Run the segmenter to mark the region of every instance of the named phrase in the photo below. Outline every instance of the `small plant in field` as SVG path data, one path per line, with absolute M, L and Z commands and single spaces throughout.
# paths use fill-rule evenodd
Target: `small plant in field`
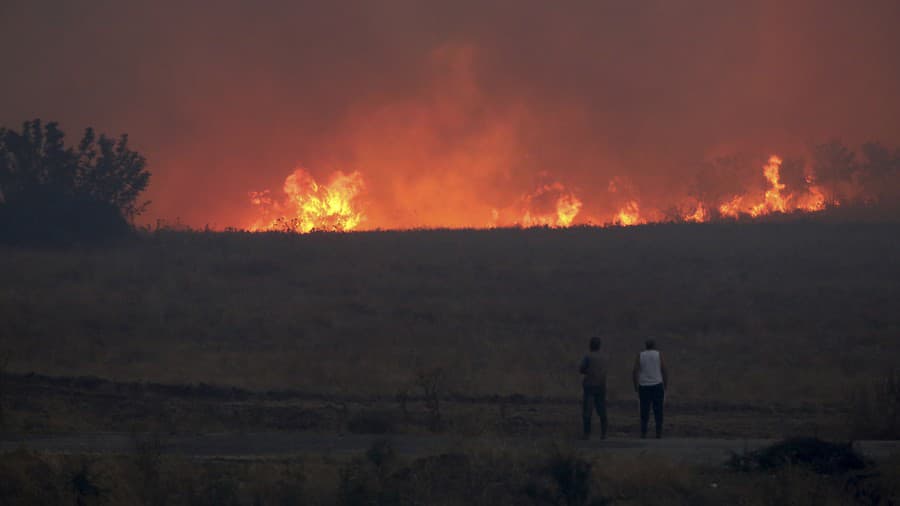
M 89 468 L 87 462 L 82 462 L 79 470 L 72 475 L 71 482 L 72 490 L 75 497 L 75 502 L 76 506 L 82 506 L 95 502 L 103 495 L 103 491 L 94 483 L 95 478 Z
M 194 500 L 194 503 L 222 506 L 230 506 L 239 504 L 238 492 L 239 484 L 239 477 L 233 476 L 226 472 L 222 472 L 212 469 L 208 469 L 206 473 L 201 492 L 198 500 Z
M 283 467 L 282 479 L 277 482 L 277 490 L 281 504 L 287 505 L 292 504 L 302 504 L 304 489 L 306 478 L 305 470 L 302 461 L 285 463 Z
M 327 408 L 331 409 L 334 411 L 337 418 L 337 425 L 338 429 L 341 433 L 348 428 L 349 420 L 349 409 L 346 402 L 340 400 L 336 400 L 327 404 Z
M 389 483 L 389 477 L 396 460 L 396 455 L 389 441 L 385 440 L 380 440 L 373 443 L 366 453 L 365 458 L 356 458 L 339 470 L 338 499 L 340 504 L 350 506 L 380 504 L 395 504 L 399 502 L 397 488 Z
M 591 483 L 591 464 L 574 453 L 562 451 L 557 448 L 551 457 L 542 465 L 538 468 L 526 486 L 525 494 L 540 503 L 564 506 L 601 505 L 606 503 L 604 498 L 592 498 Z
M 401 411 L 403 415 L 404 422 L 408 422 L 410 419 L 408 408 L 409 394 L 408 388 L 404 387 L 399 389 L 395 397 L 395 398 L 399 405 Z
M 2 351 L 0 354 L 0 428 L 4 428 L 6 423 L 5 419 L 6 389 L 6 381 L 7 369 L 10 358 L 10 353 L 6 351 Z
M 851 410 L 851 430 L 854 438 L 881 439 L 900 439 L 900 371 L 893 371 L 868 388 L 862 388 L 853 395 L 850 400 Z
M 442 416 L 440 406 L 440 399 L 442 392 L 445 375 L 443 368 L 432 368 L 434 369 L 421 370 L 417 372 L 415 382 L 421 391 L 426 410 L 429 416 L 429 424 L 432 431 L 437 431 L 441 429 L 443 425 Z
M 154 433 L 144 438 L 135 435 L 134 439 L 136 455 L 134 462 L 139 474 L 138 490 L 146 505 L 161 505 L 166 503 L 166 491 L 162 485 L 161 480 L 162 456 L 163 443 L 159 433 Z
M 525 417 L 517 413 L 511 413 L 507 405 L 506 400 L 501 400 L 499 407 L 499 420 L 497 427 L 502 434 L 511 435 L 516 435 L 527 434 L 531 429 L 531 422 Z
M 396 454 L 389 440 L 378 440 L 373 443 L 371 447 L 367 450 L 366 455 L 368 460 L 375 468 L 380 479 L 384 479 L 387 475 L 390 467 L 396 461 Z

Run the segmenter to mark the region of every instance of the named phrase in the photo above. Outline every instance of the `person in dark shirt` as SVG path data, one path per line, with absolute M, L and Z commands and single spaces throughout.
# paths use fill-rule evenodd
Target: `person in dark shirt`
M 607 363 L 605 358 L 600 354 L 601 342 L 600 337 L 592 337 L 589 343 L 590 352 L 582 359 L 579 370 L 584 377 L 583 382 L 583 400 L 582 407 L 584 439 L 590 439 L 592 413 L 595 409 L 600 420 L 601 426 L 601 439 L 606 439 L 608 424 L 606 409 L 606 391 Z

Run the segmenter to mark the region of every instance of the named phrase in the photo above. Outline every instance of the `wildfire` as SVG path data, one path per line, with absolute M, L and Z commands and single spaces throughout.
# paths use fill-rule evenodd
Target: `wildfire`
M 701 223 L 731 219 L 758 219 L 769 215 L 821 211 L 837 204 L 838 197 L 851 198 L 842 186 L 855 186 L 867 171 L 848 171 L 853 161 L 835 158 L 835 168 L 825 162 L 843 154 L 835 147 L 811 152 L 810 167 L 819 167 L 830 191 L 826 195 L 809 168 L 786 156 L 786 163 L 777 153 L 751 164 L 741 152 L 721 157 L 732 147 L 718 146 L 681 181 L 682 169 L 664 174 L 662 168 L 686 162 L 698 154 L 689 149 L 671 161 L 655 160 L 657 155 L 607 152 L 602 143 L 591 141 L 569 154 L 569 144 L 534 144 L 542 132 L 579 125 L 585 118 L 580 108 L 566 108 L 553 122 L 547 123 L 540 109 L 519 95 L 502 100 L 483 89 L 479 71 L 494 62 L 472 44 L 447 43 L 425 55 L 427 63 L 422 72 L 423 85 L 412 87 L 375 109 L 363 107 L 335 126 L 323 151 L 312 155 L 326 163 L 352 161 L 361 172 L 337 173 L 319 183 L 304 169 L 297 169 L 284 181 L 283 194 L 250 193 L 254 213 L 249 230 L 284 230 L 304 233 L 316 230 L 527 227 L 628 226 L 667 221 Z M 545 166 L 566 168 L 562 178 L 546 173 Z M 364 203 L 359 197 L 363 190 L 363 173 L 367 183 Z M 894 155 L 884 152 L 885 164 Z M 654 170 L 649 161 L 663 164 Z
M 781 172 L 783 159 L 773 154 L 762 167 L 762 175 L 766 183 L 765 187 L 730 196 L 718 202 L 692 199 L 673 211 L 664 213 L 653 207 L 642 209 L 637 190 L 626 178 L 615 178 L 610 181 L 608 191 L 626 199 L 624 204 L 605 221 L 596 222 L 608 225 L 629 226 L 668 220 L 701 223 L 724 218 L 759 217 L 775 213 L 816 212 L 826 208 L 825 192 L 815 182 L 814 174 L 807 174 L 802 188 L 791 188 L 783 181 Z M 258 218 L 247 228 L 252 231 L 269 231 L 273 230 L 306 233 L 313 231 L 345 231 L 358 230 L 368 218 L 358 198 L 365 187 L 361 172 L 336 172 L 324 183 L 319 183 L 304 169 L 298 168 L 286 178 L 282 189 L 284 196 L 280 199 L 273 198 L 268 191 L 250 192 L 250 201 L 258 210 Z M 577 223 L 595 223 L 594 219 L 581 216 L 585 203 L 562 183 L 556 181 L 538 185 L 535 190 L 523 194 L 511 205 L 504 207 L 485 206 L 483 219 L 478 226 L 568 227 Z M 447 226 L 443 223 L 427 223 L 423 226 Z M 390 224 L 375 223 L 377 227 L 390 228 Z M 440 200 L 440 195 L 434 195 L 435 202 Z
M 811 174 L 806 176 L 807 187 L 801 191 L 793 192 L 786 191 L 788 186 L 782 182 L 780 173 L 783 160 L 776 155 L 772 155 L 763 167 L 763 174 L 769 186 L 761 196 L 752 194 L 736 195 L 729 200 L 718 205 L 719 214 L 723 217 L 736 218 L 743 214 L 754 218 L 774 213 L 786 213 L 798 211 L 809 212 L 822 211 L 825 207 L 825 198 L 822 189 L 813 184 L 814 180 Z
M 284 199 L 280 202 L 273 200 L 267 191 L 250 193 L 251 203 L 260 209 L 262 217 L 249 227 L 249 231 L 284 231 L 306 233 L 316 230 L 329 231 L 348 231 L 355 230 L 365 218 L 364 213 L 355 207 L 355 200 L 364 188 L 363 176 L 358 172 L 346 174 L 340 171 L 334 173 L 327 184 L 319 184 L 305 169 L 299 168 L 286 178 L 283 187 Z

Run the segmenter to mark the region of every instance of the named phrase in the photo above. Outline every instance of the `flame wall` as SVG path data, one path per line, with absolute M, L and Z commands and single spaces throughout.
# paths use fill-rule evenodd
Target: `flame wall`
M 328 2 L 308 1 L 132 2 L 20 1 L 0 5 L 0 57 L 8 71 L 0 81 L 0 125 L 15 126 L 25 118 L 58 119 L 72 136 L 87 124 L 112 133 L 128 131 L 137 147 L 148 155 L 154 175 L 149 196 L 154 202 L 147 220 L 179 218 L 191 226 L 250 226 L 267 218 L 247 195 L 265 190 L 282 206 L 286 179 L 301 167 L 316 184 L 328 184 L 336 172 L 360 173 L 364 186 L 355 198 L 366 214 L 359 227 L 484 226 L 513 223 L 562 224 L 578 208 L 572 223 L 655 220 L 672 206 L 700 216 L 693 200 L 698 174 L 711 170 L 703 189 L 715 204 L 743 194 L 764 195 L 771 185 L 762 172 L 771 154 L 783 157 L 804 156 L 810 143 L 838 136 L 851 145 L 873 139 L 900 145 L 900 70 L 895 53 L 900 44 L 900 4 L 893 1 L 720 2 L 716 1 L 580 2 L 557 7 L 538 0 L 507 2 Z M 743 153 L 750 158 L 728 173 L 704 165 L 716 157 Z M 781 177 L 789 192 L 801 188 Z

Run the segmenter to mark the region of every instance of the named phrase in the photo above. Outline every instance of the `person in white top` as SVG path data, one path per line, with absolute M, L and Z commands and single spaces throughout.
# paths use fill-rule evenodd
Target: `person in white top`
M 633 369 L 633 380 L 635 391 L 639 394 L 640 406 L 640 422 L 641 438 L 646 438 L 648 427 L 650 409 L 652 408 L 654 415 L 656 437 L 661 439 L 663 423 L 663 411 L 665 390 L 668 385 L 668 376 L 666 367 L 662 356 L 656 348 L 654 340 L 648 339 L 645 344 L 646 349 L 638 354 Z

